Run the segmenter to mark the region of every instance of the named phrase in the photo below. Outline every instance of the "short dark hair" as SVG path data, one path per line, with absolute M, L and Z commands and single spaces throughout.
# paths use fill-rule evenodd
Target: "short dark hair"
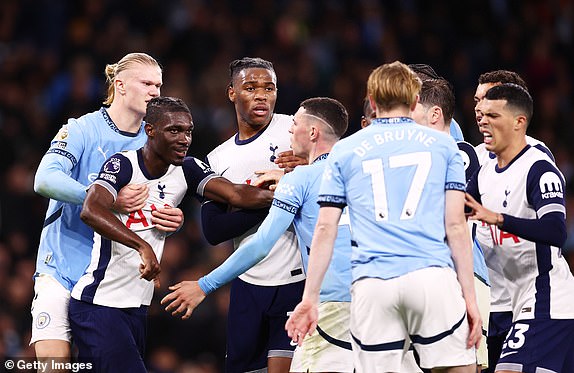
M 415 72 L 420 79 L 424 82 L 425 80 L 432 79 L 444 79 L 440 76 L 439 76 L 431 66 L 426 64 L 409 64 L 408 67 Z
M 234 78 L 243 70 L 249 68 L 262 68 L 266 69 L 275 73 L 275 71 L 272 63 L 268 61 L 261 58 L 243 57 L 245 58 L 237 59 L 231 62 L 229 66 L 230 80 L 230 86 L 232 83 Z
M 304 108 L 307 113 L 318 117 L 325 121 L 332 128 L 335 135 L 339 138 L 345 133 L 348 127 L 348 114 L 346 108 L 338 101 L 334 99 L 326 97 L 316 97 L 304 100 L 300 105 L 300 107 Z
M 435 105 L 439 106 L 442 110 L 445 122 L 445 124 L 449 124 L 454 115 L 455 102 L 455 98 L 452 86 L 447 80 L 440 78 L 442 79 L 434 79 L 424 80 L 419 94 L 420 98 L 420 103 L 426 106 L 431 106 Z
M 144 120 L 147 123 L 153 124 L 159 122 L 162 118 L 165 113 L 170 112 L 183 112 L 189 114 L 191 117 L 191 113 L 189 108 L 184 101 L 178 98 L 163 96 L 158 96 L 160 97 L 155 97 L 150 100 L 147 105 Z
M 513 71 L 505 70 L 496 70 L 487 72 L 480 75 L 478 79 L 478 84 L 485 84 L 492 83 L 501 84 L 510 83 L 515 84 L 519 86 L 528 91 L 528 88 L 525 81 L 523 79 L 519 74 Z
M 533 101 L 531 96 L 528 91 L 519 85 L 511 83 L 507 83 L 498 85 L 491 88 L 486 92 L 485 99 L 490 100 L 506 100 L 507 104 L 506 105 L 522 113 L 526 116 L 528 125 L 533 114 Z

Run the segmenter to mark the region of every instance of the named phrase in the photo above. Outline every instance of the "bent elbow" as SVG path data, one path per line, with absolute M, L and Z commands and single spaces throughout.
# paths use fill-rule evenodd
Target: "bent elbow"
M 49 197 L 47 196 L 48 190 L 48 183 L 45 177 L 42 176 L 38 174 L 35 175 L 34 181 L 33 188 L 36 193 L 41 195 L 45 197 Z
M 93 219 L 93 214 L 90 208 L 90 207 L 85 204 L 84 205 L 80 213 L 80 218 L 86 225 L 91 226 L 90 222 L 91 223 Z

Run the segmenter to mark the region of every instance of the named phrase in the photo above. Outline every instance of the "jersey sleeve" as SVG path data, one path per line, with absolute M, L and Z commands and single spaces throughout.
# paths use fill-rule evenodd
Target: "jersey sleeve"
M 34 183 L 34 188 L 36 192 L 46 197 L 65 202 L 79 204 L 83 203 L 86 193 L 86 186 L 71 177 L 72 169 L 78 164 L 78 160 L 84 152 L 85 144 L 85 140 L 84 135 L 75 119 L 71 119 L 67 124 L 63 125 L 57 134 L 51 142 L 50 147 L 42 159 L 36 172 Z
M 67 124 L 63 125 L 51 142 L 50 147 L 46 154 L 56 154 L 67 160 L 71 165 L 70 169 L 76 166 L 85 149 L 85 140 L 84 133 L 76 119 L 70 119 Z
M 303 203 L 304 197 L 303 183 L 297 181 L 298 177 L 302 177 L 303 173 L 297 172 L 297 168 L 295 170 L 284 175 L 279 182 L 274 193 L 274 199 L 271 205 L 282 209 L 295 215 Z
M 345 160 L 341 160 L 339 143 L 335 145 L 327 158 L 325 169 L 322 176 L 321 185 L 319 190 L 318 203 L 322 206 L 330 206 L 343 208 L 347 205 L 346 198 L 346 191 L 340 165 Z
M 464 170 L 463 160 L 461 155 L 457 147 L 453 148 L 449 145 L 447 155 L 448 159 L 447 168 L 445 190 L 454 190 L 465 191 L 466 182 Z
M 211 245 L 217 245 L 223 242 L 230 240 L 243 234 L 264 220 L 270 209 L 265 208 L 254 210 L 248 209 L 244 209 L 228 212 L 228 206 L 214 201 L 205 201 L 201 207 L 201 223 L 204 236 Z
M 203 197 L 205 185 L 212 179 L 220 176 L 213 172 L 210 166 L 206 163 L 194 157 L 186 157 L 184 160 L 182 165 L 185 178 L 188 186 L 188 190 L 193 191 L 197 197 Z
M 564 195 L 564 183 L 562 175 L 555 166 L 546 160 L 541 160 L 534 163 L 531 167 L 527 177 L 527 198 L 529 203 L 536 211 L 538 216 L 541 217 L 550 212 L 560 212 L 566 214 Z
M 512 233 L 531 241 L 543 243 L 558 247 L 562 247 L 567 239 L 566 214 L 564 195 L 564 181 L 561 174 L 555 166 L 546 160 L 539 160 L 532 165 L 527 176 L 526 194 L 528 202 L 536 212 L 536 218 L 532 219 L 522 218 L 504 214 L 504 221 L 502 227 L 507 232 Z
M 207 295 L 243 273 L 267 256 L 274 244 L 287 229 L 293 221 L 294 216 L 291 212 L 273 205 L 268 215 L 252 238 L 238 248 L 225 262 L 205 276 L 199 279 L 198 284 Z
M 128 184 L 132 177 L 133 171 L 133 167 L 131 161 L 126 157 L 120 153 L 116 153 L 107 160 L 103 165 L 94 183 L 102 186 L 108 190 L 113 196 L 115 200 L 119 191 Z

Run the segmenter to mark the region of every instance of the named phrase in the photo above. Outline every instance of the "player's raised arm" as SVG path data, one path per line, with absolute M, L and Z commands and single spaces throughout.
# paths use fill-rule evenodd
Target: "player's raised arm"
M 268 190 L 244 184 L 235 184 L 222 177 L 210 179 L 205 188 L 204 196 L 209 199 L 219 202 L 227 203 L 232 206 L 240 208 L 253 209 L 268 207 L 273 199 L 273 192 Z

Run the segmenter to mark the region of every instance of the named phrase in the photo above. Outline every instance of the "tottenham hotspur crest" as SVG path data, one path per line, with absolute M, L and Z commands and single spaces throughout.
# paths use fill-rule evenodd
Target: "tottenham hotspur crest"
M 277 157 L 275 153 L 278 148 L 278 146 L 274 146 L 271 142 L 270 145 L 269 149 L 272 153 L 269 159 L 270 159 L 271 162 L 274 162 Z
M 157 188 L 158 186 L 159 193 L 159 197 L 160 199 L 164 199 L 165 197 L 165 192 L 164 190 L 166 186 L 165 184 L 163 185 L 162 185 L 158 183 Z

